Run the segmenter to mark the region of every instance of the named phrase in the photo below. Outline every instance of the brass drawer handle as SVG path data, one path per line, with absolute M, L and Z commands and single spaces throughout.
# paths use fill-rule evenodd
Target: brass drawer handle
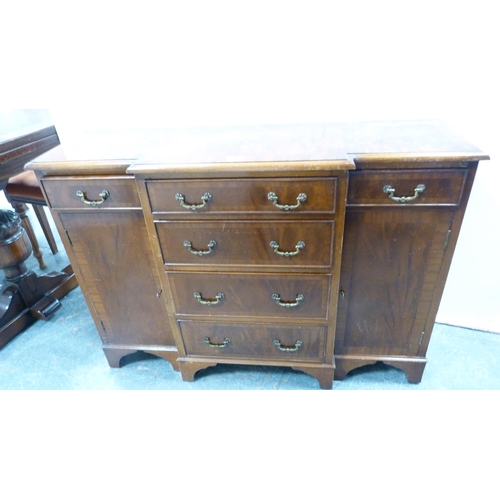
M 201 197 L 202 203 L 200 204 L 189 204 L 185 203 L 185 199 L 183 194 L 177 193 L 175 196 L 176 201 L 179 201 L 180 205 L 184 208 L 195 211 L 200 209 L 206 206 L 207 202 L 212 198 L 211 194 L 207 192 Z
M 414 200 L 418 198 L 420 194 L 424 192 L 426 188 L 424 184 L 418 184 L 414 190 L 414 196 L 406 196 L 400 197 L 394 196 L 395 190 L 396 189 L 389 185 L 384 186 L 383 191 L 384 193 L 388 194 L 389 198 L 394 201 L 400 203 L 406 203 Z
M 293 302 L 282 302 L 279 294 L 272 294 L 271 297 L 278 305 L 287 308 L 297 307 L 304 298 L 303 294 L 300 294 L 296 295 L 296 300 Z
M 213 348 L 217 348 L 219 349 L 228 347 L 231 341 L 229 338 L 225 338 L 222 344 L 217 344 L 211 343 L 210 339 L 209 337 L 205 337 L 204 339 L 203 337 L 203 342 Z
M 210 254 L 215 247 L 216 247 L 217 243 L 215 240 L 212 240 L 207 244 L 208 250 L 193 250 L 191 242 L 186 240 L 183 244 L 188 250 L 191 253 L 198 256 L 204 256 Z
M 81 190 L 76 191 L 76 196 L 79 197 L 82 202 L 88 205 L 95 206 L 101 205 L 103 203 L 108 199 L 110 195 L 109 191 L 105 190 L 104 190 L 99 194 L 100 200 L 88 200 L 86 197 L 86 193 L 81 191 Z
M 272 201 L 274 206 L 275 206 L 280 209 L 283 210 L 287 211 L 296 209 L 300 207 L 302 203 L 306 201 L 307 199 L 307 195 L 303 193 L 301 193 L 296 197 L 297 204 L 293 205 L 282 205 L 278 203 L 278 196 L 273 192 L 269 192 L 268 195 L 268 200 Z
M 203 299 L 200 293 L 195 291 L 194 296 L 200 304 L 208 306 L 211 306 L 219 304 L 222 299 L 224 298 L 224 294 L 223 293 L 219 293 L 216 295 L 214 300 L 209 300 Z
M 305 248 L 305 244 L 303 241 L 299 241 L 295 246 L 296 250 L 291 252 L 281 251 L 279 250 L 279 246 L 277 242 L 273 241 L 270 242 L 270 247 L 273 248 L 274 252 L 279 255 L 285 257 L 290 257 L 298 255 L 300 253 L 301 249 Z
M 295 345 L 293 347 L 289 347 L 283 346 L 280 340 L 274 340 L 273 343 L 280 351 L 287 352 L 295 352 L 299 350 L 303 345 L 303 342 L 300 340 L 296 341 Z

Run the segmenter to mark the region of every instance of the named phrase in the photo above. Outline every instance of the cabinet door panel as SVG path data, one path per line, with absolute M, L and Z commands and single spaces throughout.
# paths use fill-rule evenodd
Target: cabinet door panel
M 175 346 L 162 298 L 157 296 L 160 289 L 159 280 L 154 272 L 155 268 L 148 242 L 148 237 L 142 211 L 104 212 L 99 213 L 65 212 L 59 214 L 60 221 L 71 242 L 74 259 L 78 267 L 78 278 L 84 290 L 90 308 L 95 310 L 96 324 L 104 344 L 137 345 L 154 345 Z
M 442 262 L 446 243 L 453 216 L 452 211 L 424 209 L 411 211 L 392 209 L 372 209 L 348 211 L 346 217 L 344 247 L 341 276 L 341 297 L 339 301 L 336 354 L 416 356 L 427 323 Z

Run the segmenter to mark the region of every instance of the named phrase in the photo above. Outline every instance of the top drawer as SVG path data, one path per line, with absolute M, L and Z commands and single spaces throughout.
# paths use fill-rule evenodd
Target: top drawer
M 454 206 L 459 205 L 468 172 L 465 168 L 440 170 L 414 170 L 410 172 L 392 171 L 366 171 L 350 173 L 347 205 L 375 205 L 379 206 L 431 205 Z
M 278 215 L 283 214 L 314 213 L 334 214 L 336 205 L 337 178 L 311 178 L 277 179 L 265 179 L 195 180 L 171 181 L 150 181 L 146 182 L 152 212 L 156 214 L 165 213 L 196 217 L 196 215 L 240 212 Z
M 50 207 L 54 209 L 131 208 L 137 208 L 141 207 L 134 177 L 81 177 L 62 177 L 44 178 L 41 182 L 46 194 Z

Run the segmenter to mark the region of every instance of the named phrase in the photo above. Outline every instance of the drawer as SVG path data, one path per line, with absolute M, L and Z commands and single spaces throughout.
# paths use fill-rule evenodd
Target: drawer
M 300 361 L 323 362 L 325 357 L 326 327 L 322 326 L 286 326 L 267 324 L 221 324 L 206 322 L 178 321 L 187 356 L 197 356 L 223 358 L 242 358 L 293 361 Z
M 347 205 L 383 205 L 387 206 L 432 205 L 457 206 L 460 202 L 468 170 L 462 169 L 444 169 L 442 170 L 415 170 L 410 172 L 392 171 L 366 171 L 350 173 Z
M 170 265 L 210 267 L 211 266 L 258 266 L 262 269 L 267 268 L 289 270 L 296 270 L 300 268 L 323 268 L 327 271 L 331 268 L 333 251 L 334 221 L 325 222 L 287 221 L 280 222 L 200 221 L 188 222 L 164 221 L 156 223 L 156 229 L 165 265 Z
M 210 214 L 240 212 L 292 216 L 292 214 L 309 213 L 326 213 L 330 214 L 335 213 L 337 178 L 296 178 L 294 179 L 251 179 L 217 180 L 149 181 L 146 184 L 152 212 L 156 214 L 164 213 L 195 217 Z
M 219 273 L 187 273 L 169 272 L 168 277 L 172 292 L 177 315 L 192 315 L 220 317 L 225 316 L 304 318 L 326 319 L 327 317 L 331 276 L 321 275 L 290 275 Z
M 41 181 L 49 202 L 49 206 L 54 209 L 84 209 L 107 208 L 140 208 L 141 205 L 134 178 L 130 177 L 74 177 L 60 178 L 46 178 Z M 90 205 L 89 202 L 96 202 Z M 78 196 L 77 192 L 82 192 Z M 82 196 L 86 202 L 82 200 Z

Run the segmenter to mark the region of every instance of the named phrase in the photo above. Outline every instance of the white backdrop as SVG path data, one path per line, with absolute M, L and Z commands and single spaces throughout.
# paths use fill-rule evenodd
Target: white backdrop
M 174 2 L 106 2 L 102 0 L 94 6 L 91 2 L 40 2 L 32 5 L 33 17 L 26 20 L 22 33 L 9 22 L 0 33 L 1 47 L 11 47 L 2 57 L 13 70 L 0 82 L 2 104 L 12 107 L 49 107 L 63 143 L 81 129 L 137 128 L 172 125 L 303 122 L 386 119 L 442 118 L 493 158 L 480 166 L 437 321 L 500 333 L 499 252 L 500 177 L 499 156 L 499 39 L 493 1 L 447 2 L 330 1 Z M 12 8 L 12 17 L 21 15 L 24 4 Z

